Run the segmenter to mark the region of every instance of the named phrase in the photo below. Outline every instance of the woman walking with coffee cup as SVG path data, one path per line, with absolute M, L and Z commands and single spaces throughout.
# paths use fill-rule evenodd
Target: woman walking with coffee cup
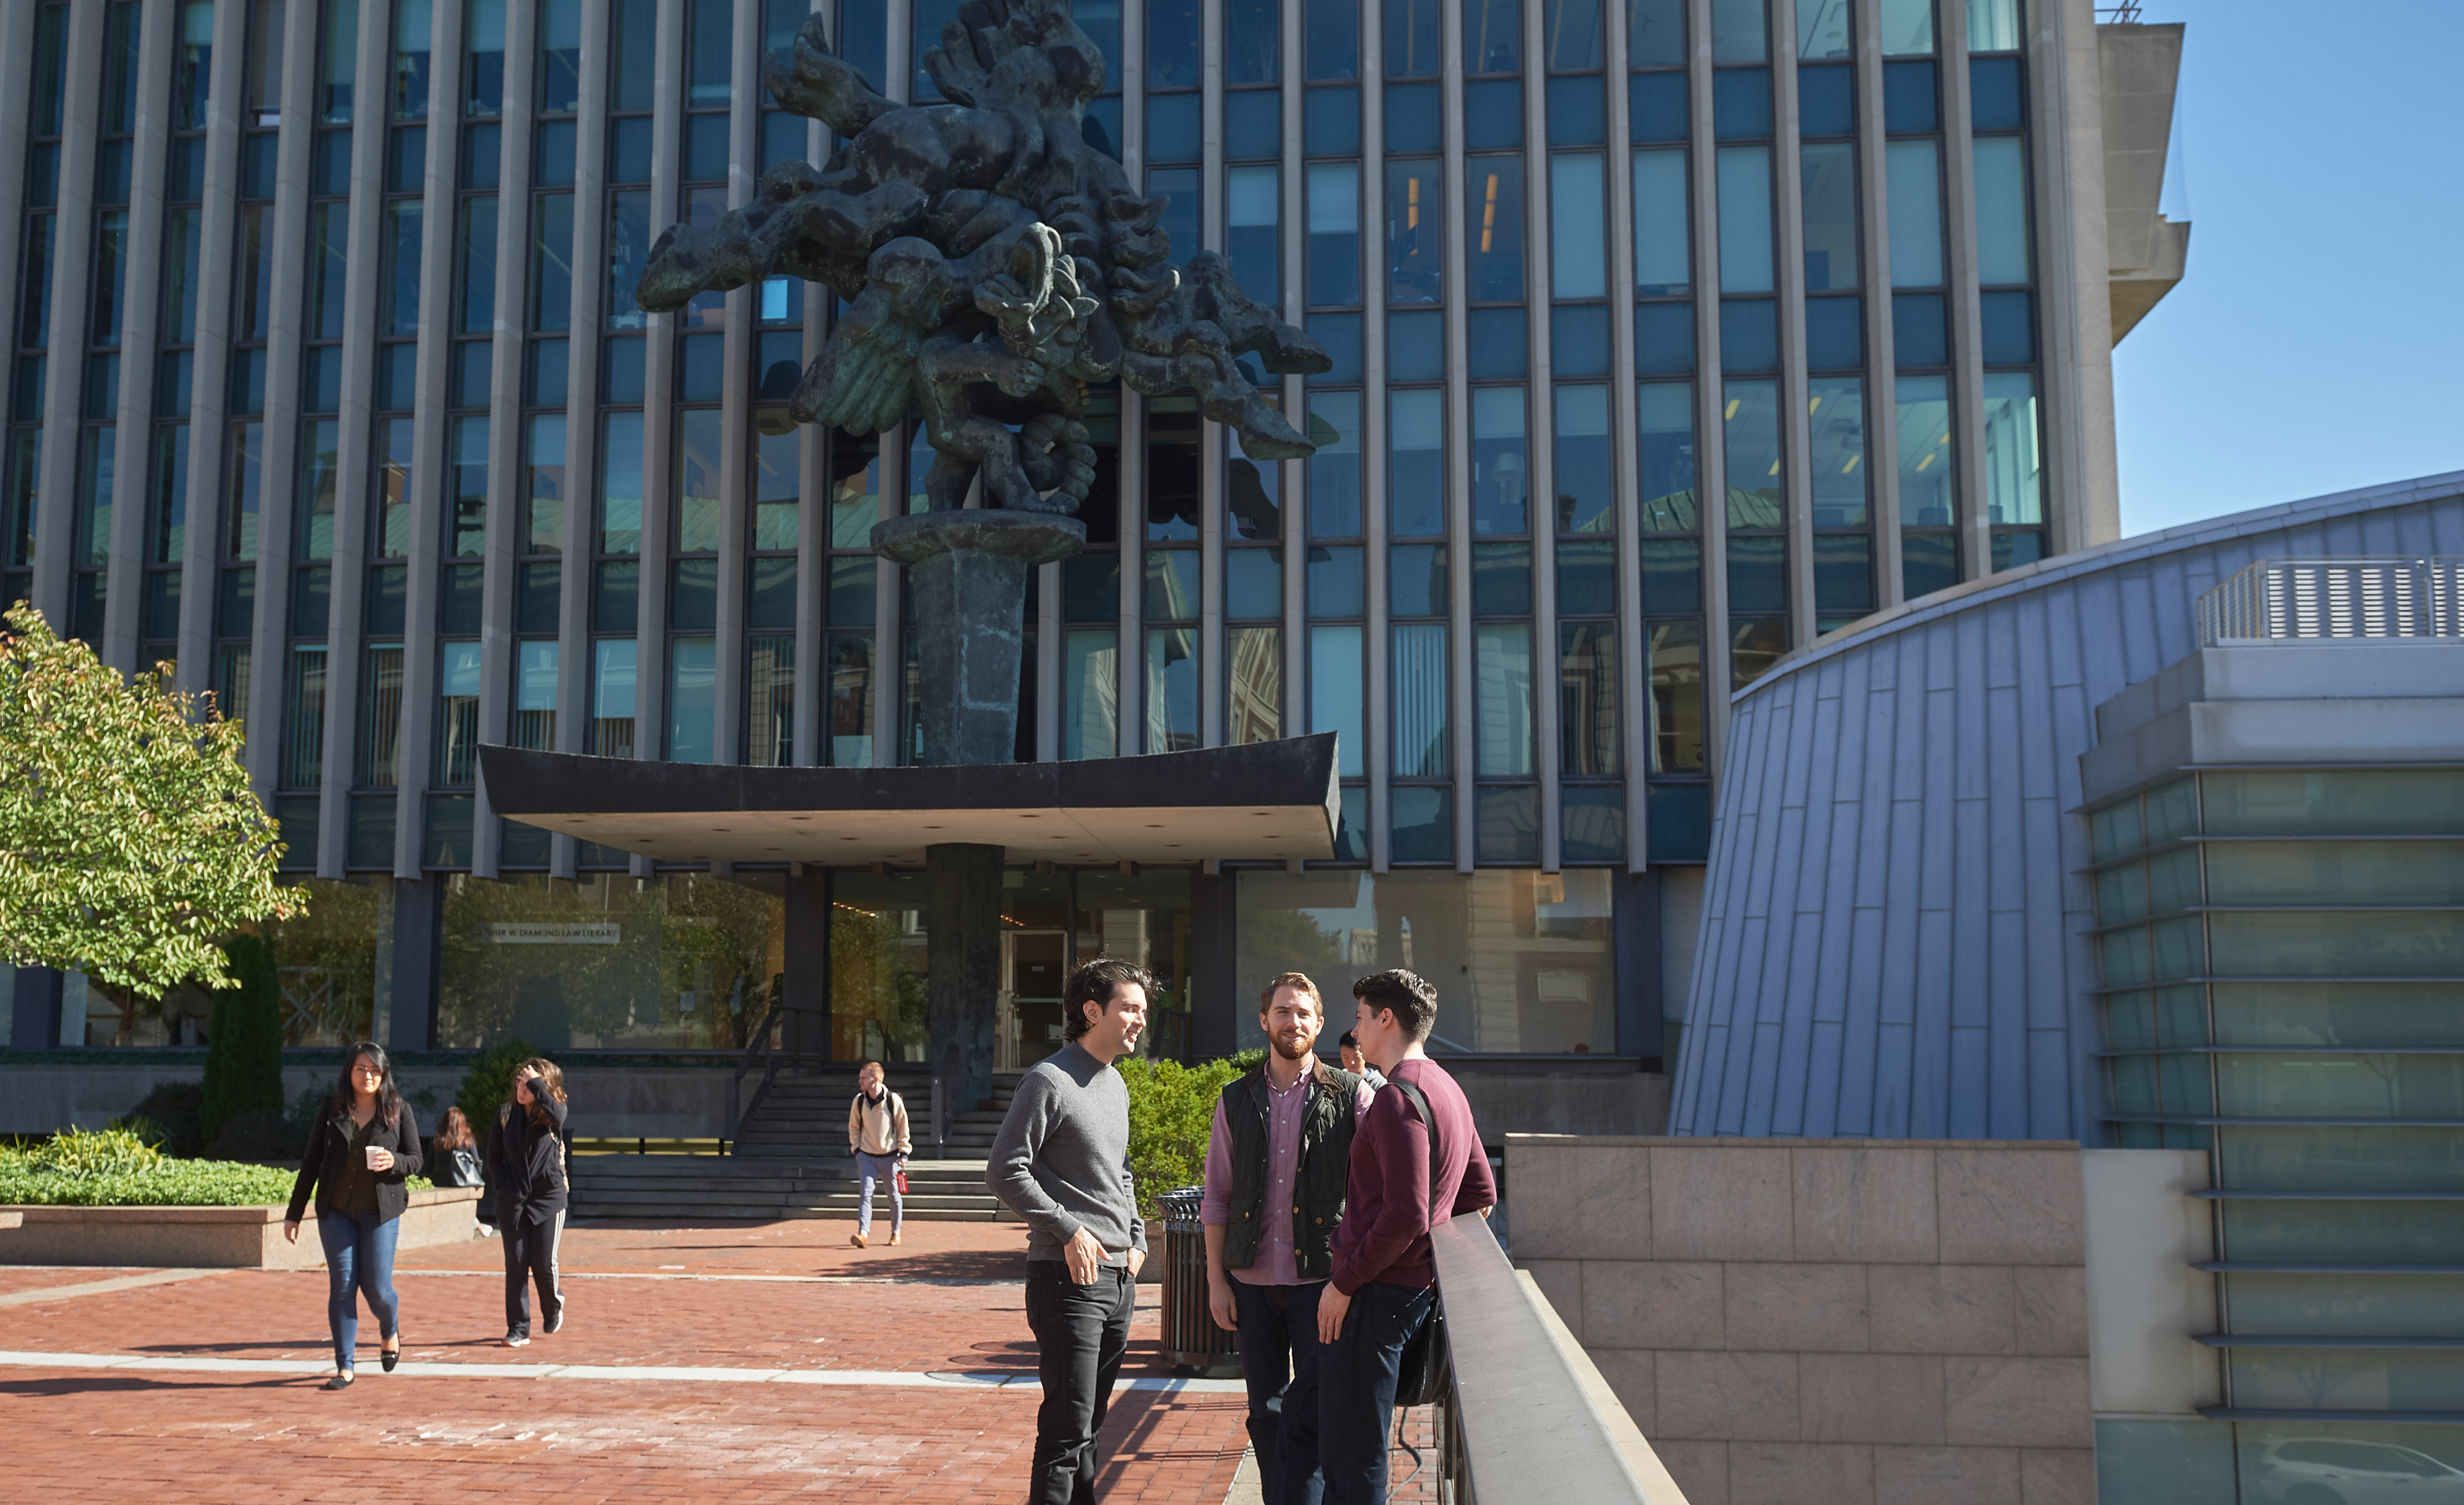
M 562 1133 L 568 1110 L 561 1070 L 545 1058 L 533 1057 L 516 1069 L 513 1099 L 500 1109 L 488 1143 L 486 1180 L 495 1205 L 507 1276 L 505 1347 L 520 1347 L 530 1342 L 529 1284 L 537 1283 L 546 1334 L 560 1331 L 565 1311 L 555 1259 L 568 1203 Z
M 329 1322 L 335 1346 L 336 1372 L 324 1388 L 343 1389 L 354 1382 L 359 1296 L 363 1295 L 380 1328 L 382 1367 L 393 1371 L 401 1352 L 398 1304 L 391 1278 L 400 1220 L 407 1205 L 407 1179 L 421 1169 L 423 1158 L 413 1111 L 401 1098 L 385 1050 L 371 1041 L 355 1047 L 314 1132 L 287 1209 L 284 1237 L 295 1244 L 313 1193 L 329 1275 Z

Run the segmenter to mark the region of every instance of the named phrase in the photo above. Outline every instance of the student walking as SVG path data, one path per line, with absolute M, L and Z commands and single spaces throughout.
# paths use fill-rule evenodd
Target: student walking
M 337 1368 L 324 1388 L 340 1390 L 354 1383 L 359 1297 L 363 1295 L 380 1330 L 382 1368 L 392 1372 L 400 1357 L 399 1307 L 391 1277 L 401 1218 L 407 1205 L 407 1178 L 420 1170 L 423 1161 L 414 1113 L 399 1095 L 385 1051 L 373 1042 L 355 1047 L 314 1131 L 286 1212 L 284 1237 L 295 1244 L 313 1192 L 329 1275 L 329 1319 Z
M 1147 1242 L 1128 1164 L 1128 1094 L 1112 1062 L 1133 1051 L 1146 1022 L 1152 976 L 1133 963 L 1104 957 L 1073 968 L 1063 987 L 1067 1044 L 1023 1075 L 990 1155 L 986 1180 L 993 1192 L 1029 1225 L 1025 1310 L 1039 1348 L 1042 1395 L 1028 1496 L 1033 1505 L 1092 1505 L 1100 1462 L 1098 1441 L 1113 1384 L 1126 1351 L 1137 1273 L 1144 1261 Z
M 860 1185 L 857 1230 L 849 1240 L 858 1249 L 869 1246 L 876 1184 L 887 1185 L 891 1216 L 891 1247 L 900 1245 L 903 1228 L 903 1190 L 899 1180 L 912 1149 L 908 1114 L 902 1096 L 886 1089 L 886 1071 L 879 1062 L 866 1062 L 858 1073 L 859 1092 L 849 1107 L 848 1135 L 850 1150 L 858 1163 Z
M 530 1284 L 537 1283 L 545 1334 L 559 1332 L 566 1311 L 557 1272 L 557 1251 L 568 1206 L 564 1138 L 568 1103 L 560 1068 L 544 1058 L 534 1057 L 516 1068 L 513 1100 L 501 1107 L 488 1143 L 486 1178 L 495 1201 L 505 1262 L 507 1332 L 502 1345 L 517 1348 L 530 1342 Z
M 1355 1031 L 1362 1051 L 1390 1080 L 1363 1116 L 1351 1151 L 1348 1213 L 1331 1245 L 1331 1274 L 1320 1299 L 1320 1447 L 1327 1505 L 1382 1505 L 1386 1498 L 1388 1444 L 1401 1356 L 1436 1303 L 1431 1228 L 1465 1211 L 1486 1213 L 1496 1201 L 1494 1182 L 1467 1102 L 1458 1083 L 1423 1052 L 1438 1011 L 1436 989 L 1417 975 L 1397 968 L 1355 982 Z
M 1236 1334 L 1248 1398 L 1247 1428 L 1258 1463 L 1264 1505 L 1320 1505 L 1318 1302 L 1331 1266 L 1330 1242 L 1343 1222 L 1350 1158 L 1357 1118 L 1369 1111 L 1373 1094 L 1356 1074 L 1329 1068 L 1313 1052 L 1325 1018 L 1319 989 L 1305 974 L 1289 971 L 1271 980 L 1261 997 L 1259 1021 L 1271 1048 L 1261 1066 L 1225 1087 L 1218 1100 L 1204 1165 L 1203 1225 L 1211 1313 L 1218 1325 Z

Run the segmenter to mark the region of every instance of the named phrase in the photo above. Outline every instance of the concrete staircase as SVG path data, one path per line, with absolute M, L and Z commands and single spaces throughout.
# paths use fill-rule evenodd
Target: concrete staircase
M 588 1154 L 573 1161 L 573 1215 L 692 1221 L 854 1217 L 859 1196 L 856 1163 L 846 1148 L 847 1113 L 854 1092 L 852 1068 L 837 1064 L 822 1072 L 781 1070 L 747 1114 L 729 1156 Z M 1016 1221 L 984 1187 L 985 1160 L 1017 1084 L 1015 1074 L 998 1076 L 992 1098 L 952 1118 L 938 1149 L 931 1141 L 931 1078 L 920 1071 L 893 1066 L 889 1085 L 906 1100 L 915 1153 L 908 1167 L 912 1190 L 904 1205 L 907 1218 L 922 1221 Z M 886 1198 L 876 1195 L 876 1227 L 887 1217 Z
M 574 1218 L 636 1218 L 681 1222 L 809 1218 L 854 1219 L 859 1192 L 855 1162 L 844 1157 L 791 1161 L 776 1158 L 613 1154 L 578 1156 L 572 1163 Z M 905 1216 L 915 1221 L 1018 1221 L 986 1190 L 981 1160 L 911 1160 Z M 887 1226 L 887 1195 L 876 1192 L 876 1228 Z
M 854 1094 L 852 1070 L 835 1065 L 825 1073 L 781 1071 L 739 1126 L 733 1153 L 747 1159 L 845 1159 L 847 1112 Z M 937 1153 L 950 1158 L 980 1160 L 987 1155 L 1014 1093 L 1017 1075 L 996 1075 L 991 1098 L 953 1115 Z M 931 1080 L 926 1074 L 893 1067 L 889 1086 L 902 1096 L 909 1112 L 912 1139 L 919 1158 L 937 1152 L 931 1140 Z M 757 1083 L 749 1076 L 744 1089 L 749 1097 Z

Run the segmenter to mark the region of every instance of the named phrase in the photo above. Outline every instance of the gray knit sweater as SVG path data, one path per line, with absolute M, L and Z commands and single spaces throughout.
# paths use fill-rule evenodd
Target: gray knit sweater
M 1128 1165 L 1128 1093 L 1119 1073 L 1072 1042 L 1023 1074 L 988 1159 L 987 1183 L 992 1191 L 1029 1225 L 1028 1261 L 1061 1261 L 1065 1245 L 1083 1227 L 1098 1241 L 1110 1264 L 1122 1264 L 1127 1250 L 1146 1248 L 1144 1223 L 1136 1214 L 1134 1188 Z

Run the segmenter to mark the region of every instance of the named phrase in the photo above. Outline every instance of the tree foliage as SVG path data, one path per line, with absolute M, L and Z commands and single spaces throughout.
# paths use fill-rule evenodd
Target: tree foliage
M 39 611 L 22 604 L 7 611 L 0 638 L 0 960 L 81 971 L 97 982 L 154 998 L 188 977 L 213 987 L 232 986 L 217 939 L 250 922 L 301 913 L 305 895 L 277 886 L 278 829 L 253 792 L 240 759 L 242 728 L 149 672 L 126 681 L 80 641 L 59 639 Z
M 213 1003 L 198 1118 L 199 1138 L 203 1144 L 213 1144 L 232 1118 L 249 1113 L 266 1114 L 279 1121 L 283 1109 L 281 997 L 277 963 L 272 943 L 261 936 L 240 932 L 224 942 L 229 967 L 239 985 L 219 991 Z
M 1155 1198 L 1162 1193 L 1200 1184 L 1216 1104 L 1225 1087 L 1257 1065 L 1263 1052 L 1246 1051 L 1233 1057 L 1185 1066 L 1174 1061 L 1126 1057 L 1114 1062 L 1129 1095 L 1130 1162 L 1141 1214 L 1152 1219 L 1160 1215 Z
M 526 1041 L 517 1037 L 505 1040 L 475 1059 L 466 1071 L 455 1096 L 455 1105 L 461 1107 L 473 1130 L 483 1141 L 493 1131 L 499 1109 L 512 1097 L 513 1074 L 522 1063 L 539 1053 Z

